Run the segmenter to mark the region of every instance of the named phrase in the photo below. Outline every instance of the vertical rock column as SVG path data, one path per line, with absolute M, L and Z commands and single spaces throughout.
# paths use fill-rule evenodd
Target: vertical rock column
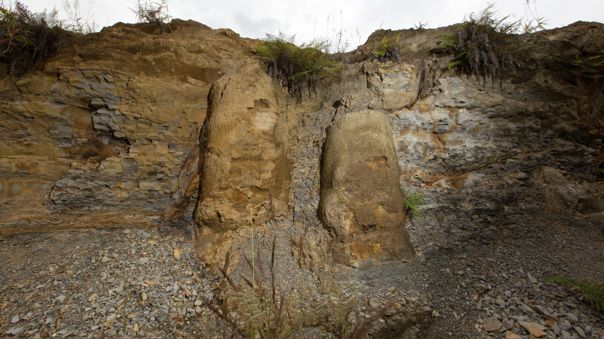
M 250 208 L 253 208 L 254 218 L 257 225 L 261 224 L 274 213 L 278 215 L 286 213 L 289 204 L 290 178 L 290 167 L 286 156 L 287 142 L 287 119 L 277 103 L 277 92 L 270 77 L 263 71 L 259 64 L 251 62 L 240 67 L 235 73 L 225 76 L 214 83 L 210 95 L 210 111 L 202 133 L 202 166 L 201 193 L 195 218 L 201 230 L 199 239 L 201 255 L 206 262 L 212 262 L 219 253 L 227 251 L 232 231 L 249 225 Z M 265 207 L 254 208 L 260 205 Z
M 334 256 L 339 262 L 351 265 L 356 265 L 369 259 L 391 259 L 409 257 L 413 255 L 413 250 L 404 227 L 403 196 L 399 187 L 399 169 L 389 120 L 384 114 L 376 111 L 362 111 L 351 113 L 338 117 L 328 132 L 323 158 L 320 211 L 320 216 L 323 223 L 335 236 Z

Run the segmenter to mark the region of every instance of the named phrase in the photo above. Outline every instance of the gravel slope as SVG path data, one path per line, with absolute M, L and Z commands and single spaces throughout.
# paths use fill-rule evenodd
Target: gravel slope
M 44 234 L 29 234 L 0 238 L 0 257 L 2 261 L 0 272 L 0 334 L 31 337 L 65 336 L 86 337 L 112 336 L 183 337 L 203 334 L 209 320 L 206 308 L 202 307 L 203 298 L 211 297 L 209 283 L 202 268 L 196 263 L 191 243 L 182 233 L 174 230 L 140 229 L 110 230 L 60 231 Z
M 432 307 L 440 313 L 427 336 L 433 338 L 519 338 L 512 335 L 517 334 L 521 338 L 530 338 L 527 330 L 521 323 L 535 323 L 544 327 L 544 338 L 604 338 L 604 314 L 596 312 L 583 301 L 579 293 L 548 282 L 548 277 L 560 275 L 582 280 L 604 283 L 604 225 L 573 219 L 551 219 L 544 218 L 535 220 L 526 219 L 510 225 L 501 237 L 489 239 L 470 240 L 462 246 L 438 250 L 429 254 L 423 262 L 415 262 L 408 269 L 410 273 L 427 292 L 431 299 Z
M 203 299 L 211 299 L 213 282 L 195 259 L 191 241 L 184 232 L 173 229 L 115 229 L 111 230 L 61 231 L 42 234 L 26 234 L 0 237 L 0 334 L 33 337 L 135 337 L 222 337 L 224 333 L 215 331 L 224 327 L 203 304 Z M 508 228 L 501 237 L 492 238 L 478 237 L 448 248 L 440 248 L 407 263 L 392 262 L 363 269 L 359 279 L 372 280 L 378 279 L 380 284 L 412 286 L 427 295 L 436 316 L 433 325 L 421 338 L 531 338 L 526 326 L 544 330 L 543 338 L 604 338 L 604 316 L 590 308 L 575 291 L 545 282 L 548 276 L 559 275 L 604 282 L 604 255 L 602 225 L 587 222 L 579 223 L 574 219 L 556 221 L 539 219 L 516 223 Z

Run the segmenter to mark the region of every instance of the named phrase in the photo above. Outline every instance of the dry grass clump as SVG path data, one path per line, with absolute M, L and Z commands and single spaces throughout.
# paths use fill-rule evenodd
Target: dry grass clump
M 170 24 L 171 16 L 169 12 L 167 0 L 147 1 L 137 0 L 136 6 L 131 9 L 137 18 L 138 23 L 144 23 L 153 25 L 158 27 L 160 33 L 171 32 L 173 27 Z

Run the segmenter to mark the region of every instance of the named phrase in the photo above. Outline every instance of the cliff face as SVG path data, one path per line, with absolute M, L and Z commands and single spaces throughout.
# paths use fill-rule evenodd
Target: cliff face
M 2 229 L 33 230 L 58 227 L 87 227 L 138 224 L 153 225 L 191 220 L 192 208 L 198 188 L 198 135 L 206 116 L 209 88 L 228 66 L 250 53 L 247 43 L 229 31 L 213 31 L 203 25 L 182 22 L 177 35 L 153 35 L 125 25 L 118 25 L 70 42 L 42 70 L 17 79 L 2 80 L 1 171 L 2 183 L 0 187 Z
M 518 72 L 499 85 L 461 77 L 433 66 L 428 52 L 447 29 L 397 32 L 403 46 L 402 63 L 366 61 L 361 56 L 371 54 L 371 46 L 393 32 L 379 31 L 346 59 L 359 61 L 346 64 L 338 80 L 324 85 L 318 94 L 297 103 L 266 75 L 260 61 L 253 55 L 255 41 L 242 39 L 230 30 L 213 30 L 194 22 L 179 22 L 175 33 L 159 35 L 149 34 L 146 27 L 119 24 L 97 33 L 69 41 L 43 69 L 17 79 L 4 78 L 1 85 L 0 229 L 4 232 L 36 230 L 51 228 L 198 223 L 209 233 L 220 233 L 248 225 L 251 212 L 259 223 L 275 215 L 349 239 L 362 235 L 362 229 L 392 222 L 375 222 L 389 213 L 403 213 L 395 207 L 402 198 L 398 188 L 389 194 L 383 183 L 371 179 L 371 173 L 398 173 L 400 187 L 404 193 L 420 192 L 426 195 L 425 218 L 410 225 L 417 248 L 437 246 L 472 235 L 472 225 L 527 209 L 552 208 L 552 187 L 540 187 L 553 175 L 561 189 L 575 192 L 559 193 L 557 204 L 575 210 L 601 212 L 601 181 L 603 100 L 600 82 L 575 78 L 561 67 L 584 53 L 601 54 L 603 27 L 598 24 L 580 23 L 564 28 L 523 37 L 529 52 Z M 326 132 L 335 118 L 369 108 L 388 121 L 393 132 L 391 141 L 374 134 L 370 125 L 358 127 L 359 133 L 331 131 L 334 136 L 323 154 Z M 374 137 L 394 145 L 397 163 L 371 145 Z M 366 152 L 368 172 L 346 184 L 358 161 Z M 249 211 L 250 207 L 270 204 L 270 212 Z M 337 202 L 330 203 L 333 189 L 339 190 Z M 356 199 L 369 191 L 369 204 Z M 336 100 L 346 101 L 346 107 L 332 108 Z M 382 212 L 367 212 L 366 208 L 379 207 Z M 319 214 L 321 190 L 325 201 Z M 399 228 L 403 223 L 401 216 L 395 218 Z M 377 188 L 384 196 L 372 194 Z
M 256 41 L 243 39 L 230 30 L 212 30 L 198 23 L 180 21 L 172 34 L 149 34 L 145 26 L 120 24 L 69 42 L 42 69 L 19 78 L 4 78 L 0 85 L 0 234 L 67 228 L 169 225 L 182 225 L 193 228 L 200 258 L 209 265 L 230 262 L 234 270 L 242 267 L 245 249 L 257 246 L 268 258 L 277 238 L 280 269 L 302 291 L 316 289 L 318 282 L 308 272 L 331 271 L 335 262 L 357 267 L 369 262 L 411 257 L 444 247 L 512 238 L 517 229 L 567 220 L 581 224 L 601 224 L 604 217 L 603 137 L 604 93 L 601 80 L 584 79 L 568 72 L 569 61 L 586 54 L 604 54 L 604 25 L 584 23 L 522 37 L 527 47 L 522 64 L 499 84 L 456 75 L 429 53 L 446 29 L 396 32 L 378 31 L 354 53 L 342 56 L 347 60 L 337 78 L 323 83 L 316 94 L 298 102 L 267 75 L 261 61 L 254 54 Z M 366 59 L 374 45 L 387 35 L 399 35 L 403 49 L 400 62 L 379 62 Z M 410 219 L 403 207 L 404 197 L 414 193 L 425 195 L 421 218 Z M 422 318 L 421 298 L 415 299 L 401 312 Z M 384 292 L 367 282 L 357 282 L 353 290 L 373 294 Z

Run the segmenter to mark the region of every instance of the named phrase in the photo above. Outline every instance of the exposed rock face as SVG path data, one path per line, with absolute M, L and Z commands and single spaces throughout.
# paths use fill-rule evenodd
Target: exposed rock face
M 597 168 L 601 154 L 601 140 L 597 132 L 589 132 L 581 122 L 573 117 L 576 113 L 576 105 L 550 89 L 541 88 L 530 83 L 488 86 L 488 91 L 477 81 L 452 77 L 442 77 L 432 95 L 420 101 L 412 108 L 394 112 L 392 120 L 398 144 L 397 150 L 401 173 L 401 184 L 410 191 L 421 192 L 426 195 L 427 204 L 423 208 L 425 215 L 409 227 L 413 243 L 422 253 L 438 246 L 451 246 L 469 241 L 485 241 L 506 235 L 506 226 L 522 222 L 522 215 L 539 216 L 547 210 L 559 215 L 579 213 L 578 207 L 579 196 L 586 198 L 594 195 L 586 190 L 587 186 L 599 186 Z M 582 130 L 583 138 L 572 136 Z M 543 165 L 559 170 L 543 169 Z M 567 200 L 575 203 L 559 205 Z M 567 206 L 559 209 L 553 206 Z
M 213 30 L 195 23 L 179 22 L 172 34 L 150 35 L 145 25 L 118 25 L 72 41 L 42 69 L 17 79 L 0 80 L 0 233 L 58 228 L 133 225 L 187 225 L 193 228 L 203 263 L 218 265 L 237 278 L 249 273 L 244 259 L 277 257 L 279 278 L 286 287 L 295 287 L 303 310 L 306 300 L 330 300 L 332 290 L 391 300 L 391 287 L 399 289 L 401 302 L 410 296 L 401 261 L 391 260 L 474 242 L 497 241 L 530 218 L 534 223 L 571 214 L 581 223 L 602 223 L 604 216 L 603 176 L 602 83 L 559 71 L 584 52 L 604 54 L 604 25 L 584 23 L 523 37 L 531 67 L 520 68 L 497 86 L 458 76 L 441 66 L 448 61 L 429 54 L 446 29 L 401 32 L 401 63 L 367 61 L 375 42 L 392 32 L 380 31 L 355 53 L 334 82 L 322 85 L 317 94 L 298 103 L 268 76 L 253 52 L 255 41 L 241 39 L 231 30 Z M 415 334 L 432 314 L 424 308 L 425 298 L 419 293 L 401 311 L 410 320 L 393 321 L 392 328 L 402 326 Z M 411 223 L 402 213 L 404 195 L 419 191 L 427 198 L 420 217 Z M 333 284 L 321 298 L 315 296 L 325 280 Z M 272 276 L 272 268 L 264 263 L 265 275 Z
M 587 217 L 595 217 L 604 214 L 604 182 L 593 182 L 591 183 L 579 182 L 571 175 L 555 168 L 544 166 L 534 171 L 532 181 L 533 181 L 534 189 L 542 194 L 544 212 L 549 213 L 559 213 L 562 211 L 577 211 Z
M 247 48 L 245 41 L 195 23 L 179 22 L 178 34 L 157 36 L 127 25 L 117 25 L 72 42 L 46 65 L 44 70 L 16 79 L 4 79 L 0 84 L 0 179 L 0 227 L 3 231 L 62 227 L 85 227 L 131 225 L 151 225 L 190 222 L 198 189 L 198 135 L 206 115 L 208 91 L 227 61 L 241 59 Z
M 260 66 L 259 62 L 253 61 L 242 65 L 230 74 L 226 75 L 214 83 L 209 97 L 210 105 L 209 114 L 202 131 L 200 148 L 201 172 L 200 197 L 197 205 L 195 219 L 200 228 L 198 239 L 198 249 L 200 257 L 207 263 L 222 263 L 229 251 L 234 250 L 232 240 L 236 236 L 240 238 L 240 233 L 232 232 L 242 228 L 249 228 L 253 223 L 261 225 L 273 217 L 288 215 L 290 188 L 290 167 L 287 155 L 288 134 L 289 130 L 287 112 L 281 108 L 279 98 L 283 93 Z
M 417 77 L 417 72 L 413 65 L 388 62 L 384 64 L 369 63 L 363 68 L 367 76 L 367 87 L 372 93 L 372 98 L 370 102 L 365 104 L 370 107 L 379 108 L 386 110 L 396 110 L 404 108 L 414 104 L 417 98 L 419 83 Z
M 410 257 L 413 252 L 404 228 L 403 197 L 398 185 L 399 169 L 389 120 L 385 114 L 377 111 L 362 111 L 349 113 L 338 117 L 328 132 L 323 159 L 321 203 L 320 211 L 323 222 L 334 234 L 339 243 L 336 258 L 341 261 L 353 264 L 372 257 L 391 258 Z
M 218 230 L 232 229 L 241 224 L 249 224 L 250 210 L 266 202 L 276 214 L 283 214 L 288 208 L 290 171 L 286 154 L 288 130 L 286 113 L 281 110 L 272 80 L 261 67 L 258 62 L 246 64 L 231 74 L 224 77 L 214 83 L 210 96 L 211 107 L 208 120 L 204 129 L 202 152 L 203 162 L 201 187 L 202 193 L 197 212 L 197 223 Z
M 73 162 L 65 175 L 57 181 L 50 193 L 50 199 L 54 210 L 63 211 L 117 210 L 128 209 L 160 214 L 166 212 L 166 203 L 192 193 L 188 186 L 195 171 L 187 174 L 181 172 L 188 159 L 194 156 L 195 137 L 206 113 L 189 94 L 197 90 L 197 86 L 173 83 L 163 83 L 160 89 L 148 79 L 143 79 L 109 70 L 98 69 L 94 70 L 67 70 L 61 74 L 63 81 L 52 85 L 56 98 L 71 98 L 83 101 L 90 97 L 89 105 L 81 114 L 90 114 L 92 126 L 87 125 L 89 137 L 85 140 L 73 140 L 69 147 L 72 154 L 83 156 L 82 162 Z M 83 154 L 86 144 L 91 142 L 113 148 L 114 154 L 98 154 L 94 148 Z M 135 93 L 148 93 L 147 99 L 139 100 Z M 69 101 L 62 106 L 74 105 Z
M 428 77 L 433 89 L 420 88 L 428 79 L 420 68 L 428 50 L 434 47 L 443 30 L 399 31 L 404 50 L 401 63 L 364 61 L 345 65 L 341 81 L 301 106 L 292 102 L 250 55 L 254 45 L 228 30 L 213 30 L 195 23 L 179 22 L 175 33 L 159 35 L 145 33 L 146 28 L 120 24 L 70 43 L 42 70 L 17 79 L 4 79 L 1 85 L 0 194 L 0 224 L 5 231 L 41 227 L 80 227 L 129 224 L 190 223 L 193 219 L 208 233 L 236 230 L 249 224 L 249 208 L 265 203 L 263 211 L 252 213 L 258 225 L 272 215 L 290 219 L 320 233 L 324 226 L 344 241 L 358 235 L 360 225 L 373 225 L 350 196 L 337 203 L 347 208 L 321 208 L 324 224 L 317 218 L 321 183 L 334 168 L 321 168 L 320 159 L 333 157 L 322 153 L 326 129 L 333 119 L 332 101 L 343 98 L 349 107 L 340 113 L 374 109 L 390 119 L 400 171 L 399 184 L 405 191 L 420 191 L 428 197 L 423 219 L 409 226 L 415 247 L 422 250 L 469 237 L 468 225 L 477 225 L 502 213 L 511 197 L 527 197 L 523 206 L 552 206 L 563 201 L 552 196 L 564 196 L 565 205 L 598 215 L 602 199 L 593 189 L 602 147 L 597 128 L 602 115 L 600 91 L 593 91 L 586 80 L 569 81 L 569 75 L 555 73 L 565 59 L 573 60 L 583 51 L 601 53 L 602 25 L 581 22 L 568 28 L 539 33 L 527 39 L 536 68 L 525 71 L 522 78 L 504 82 L 502 87 L 485 85 L 449 74 Z M 535 173 L 545 166 L 559 172 L 565 180 L 561 194 L 550 186 L 543 187 L 548 171 Z M 360 50 L 364 56 L 389 31 L 378 31 Z M 388 211 L 401 199 L 389 193 Z M 359 186 L 357 194 L 375 194 Z M 397 212 L 389 225 L 400 224 Z M 337 160 L 345 167 L 355 167 L 346 160 Z M 352 184 L 341 181 L 333 184 L 347 187 Z M 341 157 L 346 151 L 328 151 Z M 587 169 L 578 178 L 576 168 Z M 380 131 L 370 137 L 381 141 Z

